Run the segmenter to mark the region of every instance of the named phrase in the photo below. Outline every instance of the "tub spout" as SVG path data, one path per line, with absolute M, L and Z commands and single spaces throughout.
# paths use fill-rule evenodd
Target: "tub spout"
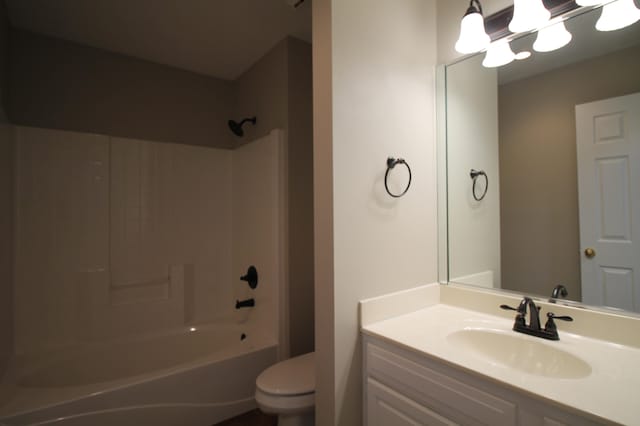
M 249 299 L 241 301 L 237 300 L 236 303 L 235 308 L 237 309 L 250 307 L 254 307 L 255 305 L 255 300 L 252 298 Z

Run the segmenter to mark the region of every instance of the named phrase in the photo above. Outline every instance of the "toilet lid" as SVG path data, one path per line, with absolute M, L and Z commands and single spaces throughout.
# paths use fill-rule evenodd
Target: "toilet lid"
M 262 391 L 270 394 L 279 395 L 301 395 L 315 392 L 315 362 L 314 353 L 312 352 L 307 354 L 295 357 L 289 359 L 278 363 L 268 368 L 259 375 L 256 381 L 257 387 Z

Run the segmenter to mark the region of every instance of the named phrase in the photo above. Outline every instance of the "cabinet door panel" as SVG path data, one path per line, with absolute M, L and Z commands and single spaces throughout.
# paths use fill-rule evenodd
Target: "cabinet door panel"
M 457 424 L 372 379 L 367 379 L 367 396 L 368 426 L 451 426 Z
M 462 382 L 425 365 L 417 363 L 370 343 L 366 349 L 366 361 L 369 375 L 416 401 L 437 410 L 448 417 L 466 425 L 511 425 L 516 423 L 517 405 L 511 401 L 499 397 L 470 384 Z

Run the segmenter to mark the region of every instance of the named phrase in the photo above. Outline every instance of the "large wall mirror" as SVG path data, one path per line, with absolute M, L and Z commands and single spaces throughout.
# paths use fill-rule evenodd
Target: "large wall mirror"
M 546 53 L 534 52 L 535 32 L 511 41 L 513 52 L 532 51 L 531 57 L 496 68 L 484 68 L 484 52 L 445 66 L 446 84 L 446 141 L 448 282 L 502 289 L 550 298 L 557 285 L 556 295 L 587 304 L 640 312 L 640 22 L 616 31 L 601 32 L 594 29 L 602 9 L 573 10 L 573 16 L 564 23 L 573 36 L 571 42 L 561 49 Z

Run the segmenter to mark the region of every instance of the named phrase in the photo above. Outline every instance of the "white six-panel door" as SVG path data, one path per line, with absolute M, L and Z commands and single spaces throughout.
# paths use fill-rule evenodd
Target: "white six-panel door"
M 575 106 L 576 108 L 577 155 L 578 171 L 580 231 L 582 299 L 585 304 L 603 305 L 636 311 L 640 311 L 640 93 Z

